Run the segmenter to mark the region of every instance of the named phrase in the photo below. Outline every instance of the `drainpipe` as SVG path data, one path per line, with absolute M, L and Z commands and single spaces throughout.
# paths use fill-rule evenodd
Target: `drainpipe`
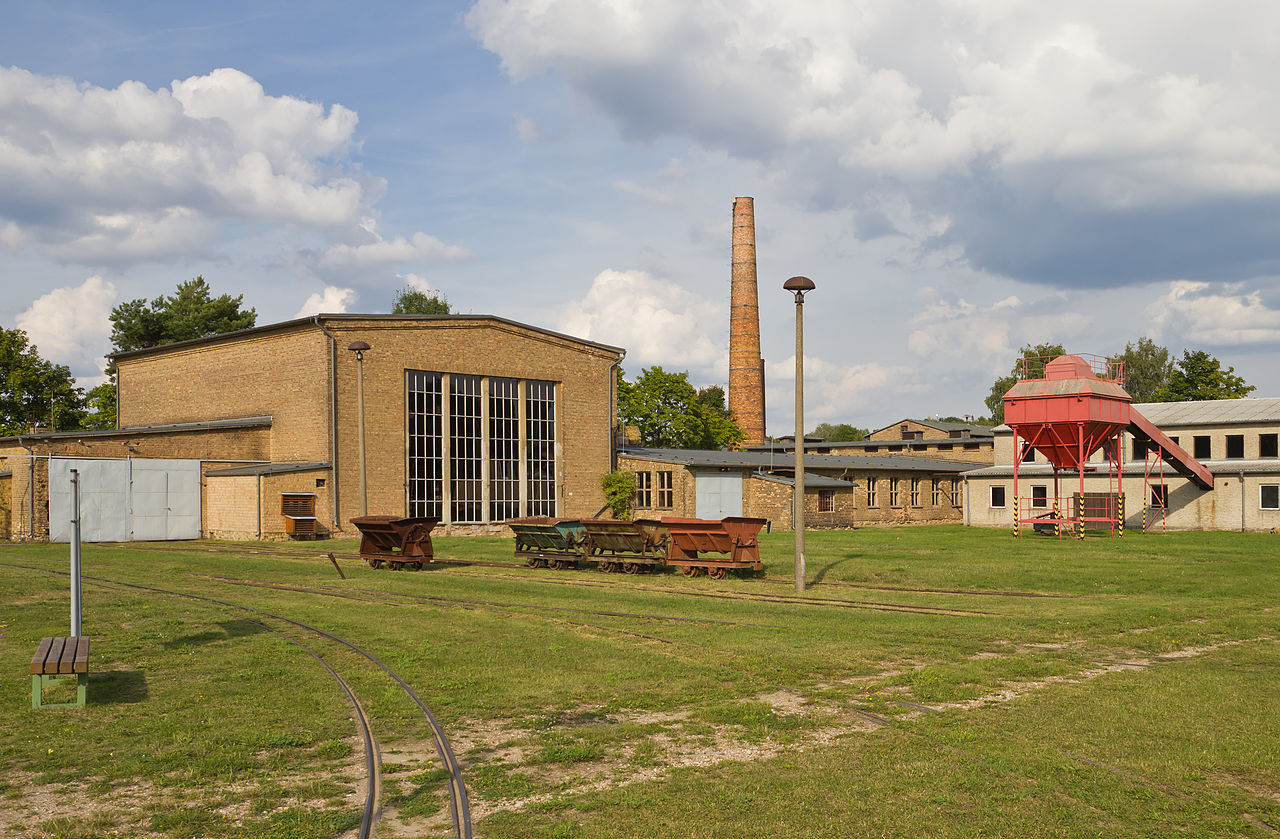
M 33 449 L 25 444 L 23 436 L 19 436 L 18 441 L 19 445 L 28 451 L 29 458 L 28 503 L 29 522 L 28 526 L 27 539 L 34 539 L 34 480 L 35 470 L 34 465 L 35 457 Z
M 625 348 L 618 359 L 609 366 L 609 385 L 608 390 L 609 394 L 610 416 L 608 433 L 609 437 L 610 471 L 616 471 L 617 467 L 616 434 L 616 424 L 619 420 L 618 413 L 618 407 L 615 403 L 616 399 L 616 389 L 617 377 L 616 373 L 626 355 Z
M 963 522 L 965 526 L 971 526 L 971 512 L 970 489 L 969 479 L 966 475 L 964 478 L 963 490 L 964 496 L 962 500 L 963 512 Z
M 335 531 L 340 530 L 338 463 L 337 432 L 337 390 L 336 375 L 337 337 L 324 326 L 318 314 L 312 318 L 315 324 L 329 339 L 331 348 L 329 369 L 330 379 L 330 442 L 331 488 L 333 527 Z
M 1243 471 L 1239 473 L 1241 493 L 1241 532 L 1246 532 L 1246 502 L 1245 479 Z
M 257 479 L 257 533 L 256 535 L 259 542 L 262 538 L 262 509 L 261 505 L 262 497 L 262 476 L 258 474 Z

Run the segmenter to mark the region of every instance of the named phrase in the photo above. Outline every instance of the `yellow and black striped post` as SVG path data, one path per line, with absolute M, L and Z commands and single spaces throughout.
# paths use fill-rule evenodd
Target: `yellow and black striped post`
M 1061 518 L 1059 514 L 1059 502 L 1055 499 L 1053 510 L 1054 526 L 1054 532 L 1056 537 L 1061 538 Z
M 1122 493 L 1117 496 L 1117 531 L 1118 537 L 1123 537 L 1124 533 L 1125 519 L 1124 513 L 1125 503 L 1125 498 Z
M 1013 535 L 1020 538 L 1019 500 L 1016 495 L 1013 501 Z
M 1147 530 L 1147 520 L 1148 508 L 1145 504 L 1142 513 L 1142 531 L 1145 533 Z

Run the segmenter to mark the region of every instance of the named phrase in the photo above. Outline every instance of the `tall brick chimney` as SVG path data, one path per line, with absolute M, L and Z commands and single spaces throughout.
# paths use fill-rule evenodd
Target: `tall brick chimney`
M 764 443 L 765 427 L 764 371 L 760 350 L 760 337 L 757 284 L 756 248 L 753 197 L 736 197 L 733 204 L 728 410 L 744 433 L 744 445 L 757 445 Z

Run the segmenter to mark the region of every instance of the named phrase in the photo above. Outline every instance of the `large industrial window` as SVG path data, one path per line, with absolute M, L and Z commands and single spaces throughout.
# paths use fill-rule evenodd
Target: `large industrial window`
M 1278 435 L 1274 433 L 1268 434 L 1259 434 L 1259 457 L 1264 458 L 1274 458 L 1278 456 Z
M 1226 440 L 1226 457 L 1229 459 L 1240 459 L 1244 458 L 1244 435 L 1227 435 Z
M 526 458 L 528 474 L 528 515 L 554 516 L 556 512 L 556 488 L 555 424 L 554 383 L 545 381 L 528 381 L 526 387 Z
M 1210 437 L 1206 435 L 1198 435 L 1193 437 L 1193 457 L 1197 459 L 1209 459 L 1211 455 Z
M 993 508 L 1004 508 L 1006 505 L 1005 490 L 1005 486 L 992 486 L 990 489 L 990 506 Z
M 490 521 L 504 521 L 519 516 L 519 385 L 518 380 L 506 378 L 491 378 L 489 382 L 489 485 Z
M 896 507 L 900 506 L 900 496 L 899 485 L 900 479 L 896 477 L 891 477 L 889 483 L 889 501 L 890 507 Z
M 442 441 L 442 374 L 409 370 L 407 383 L 408 397 L 408 444 L 409 516 L 442 518 L 443 480 Z
M 482 419 L 481 376 L 452 374 L 450 378 L 450 453 L 451 521 L 473 523 L 482 521 L 482 492 L 481 471 Z
M 1260 486 L 1260 508 L 1266 510 L 1280 510 L 1280 485 L 1276 484 L 1264 484 Z
M 657 474 L 657 500 L 656 507 L 664 509 L 671 509 L 673 506 L 673 471 L 659 471 Z
M 556 483 L 554 383 L 412 370 L 406 371 L 408 515 L 433 517 L 461 523 L 499 522 L 523 515 L 555 515 L 558 488 Z
M 635 472 L 635 482 L 636 488 L 633 500 L 635 508 L 648 508 L 652 506 L 652 491 L 651 484 L 652 472 Z
M 868 476 L 866 480 L 866 503 L 868 507 L 877 507 L 877 480 L 876 476 Z

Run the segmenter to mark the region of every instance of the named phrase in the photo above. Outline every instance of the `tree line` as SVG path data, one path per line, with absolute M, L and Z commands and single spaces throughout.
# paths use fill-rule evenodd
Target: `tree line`
M 0 436 L 16 436 L 35 426 L 59 431 L 113 429 L 117 423 L 115 364 L 110 361 L 105 370 L 108 380 L 87 391 L 77 385 L 68 366 L 53 363 L 41 357 L 24 330 L 0 327 Z M 202 275 L 178 284 L 175 294 L 130 300 L 116 306 L 110 311 L 112 354 L 248 329 L 256 325 L 256 309 L 243 307 L 243 295 L 214 295 Z M 451 307 L 445 295 L 405 287 L 394 294 L 392 314 L 451 314 Z

